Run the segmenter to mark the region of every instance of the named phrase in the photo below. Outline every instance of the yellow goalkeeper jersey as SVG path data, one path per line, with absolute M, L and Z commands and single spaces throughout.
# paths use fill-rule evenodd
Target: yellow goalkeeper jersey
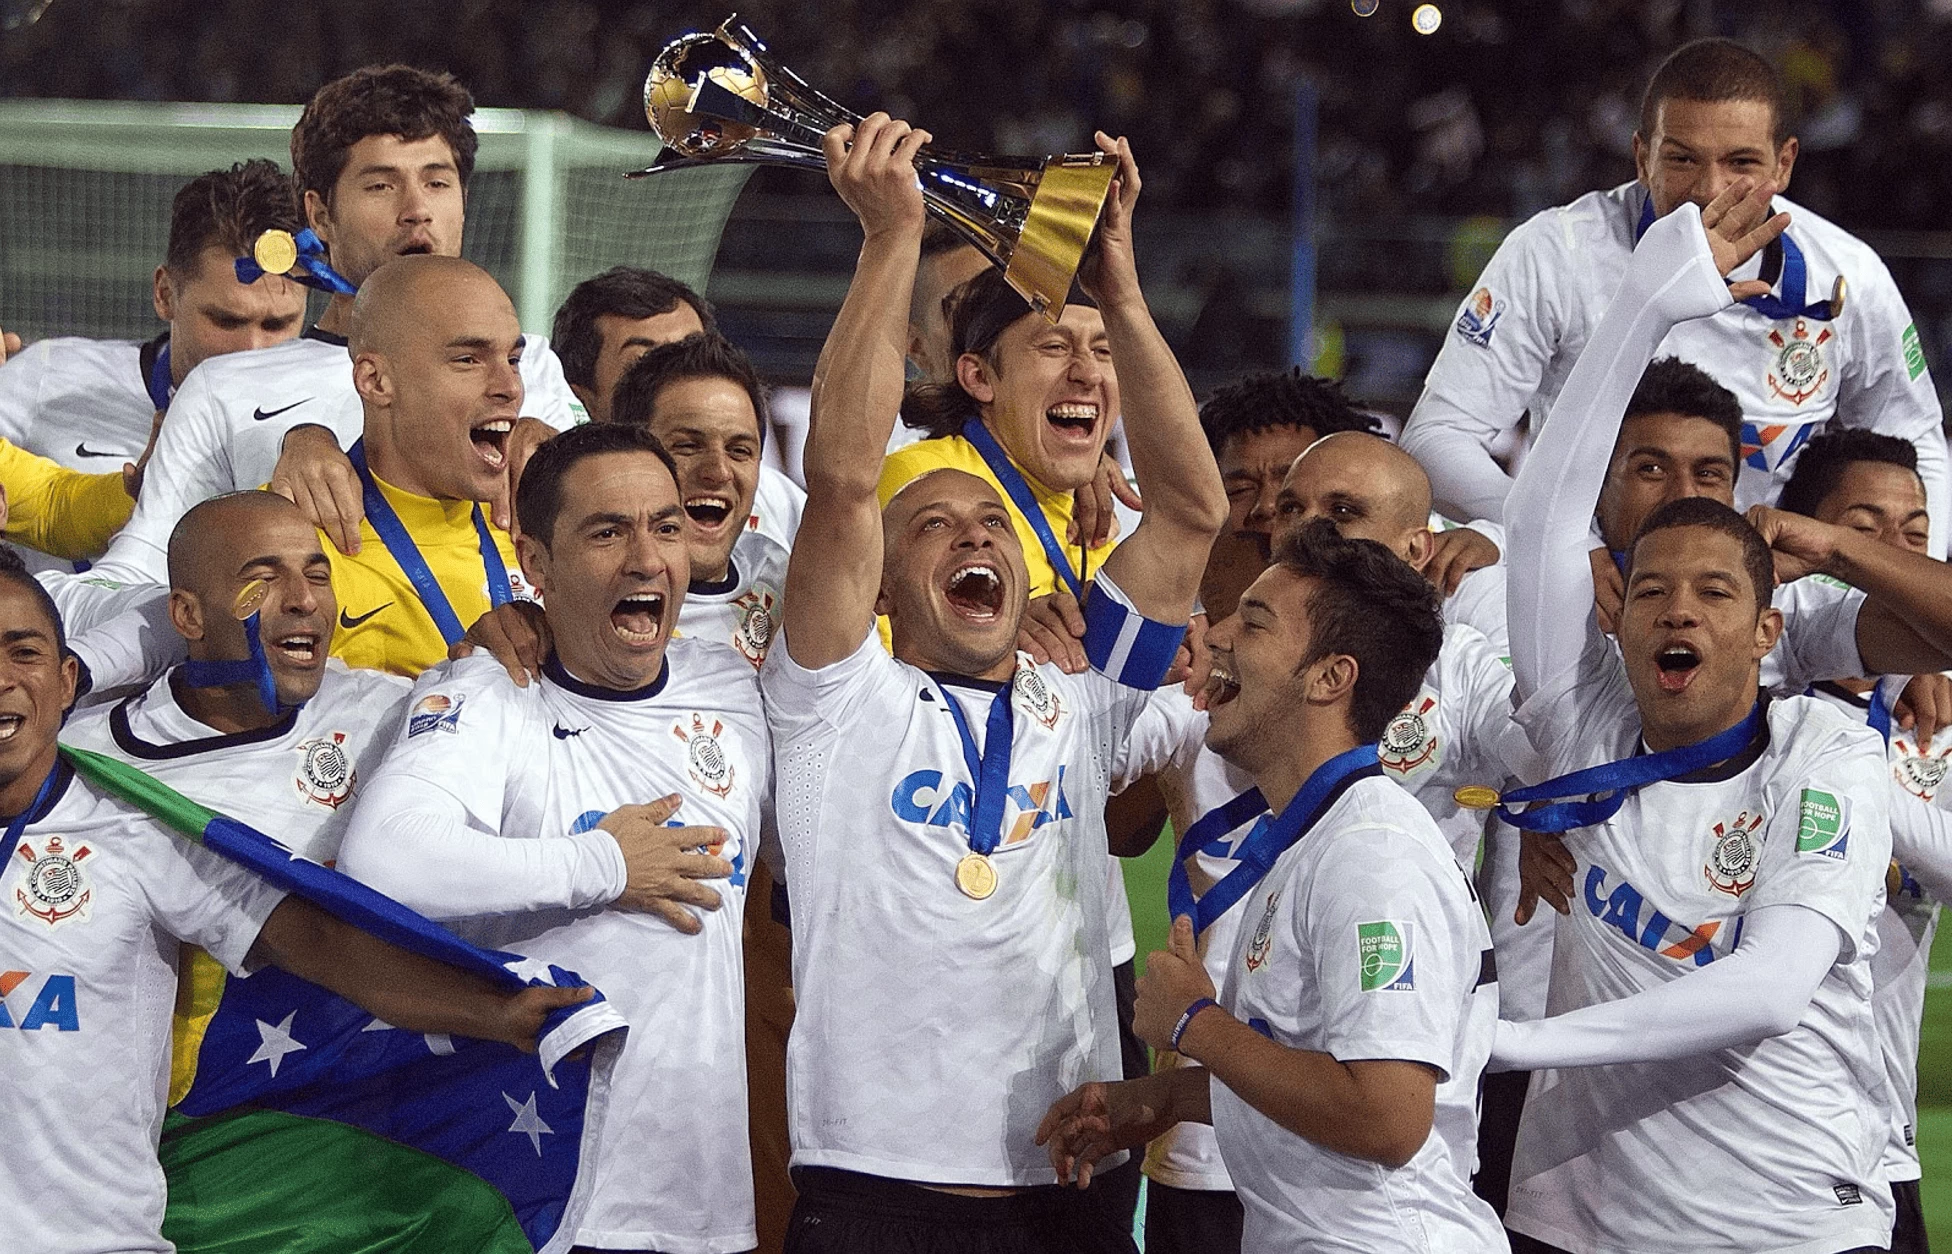
M 99 557 L 130 516 L 134 503 L 127 494 L 120 470 L 94 475 L 73 470 L 0 439 L 0 486 L 4 486 L 7 504 L 6 538 L 54 557 L 72 560 Z

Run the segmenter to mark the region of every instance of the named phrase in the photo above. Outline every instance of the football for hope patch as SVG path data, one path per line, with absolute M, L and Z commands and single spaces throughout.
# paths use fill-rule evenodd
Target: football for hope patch
M 1361 991 L 1414 990 L 1414 972 L 1413 931 L 1410 922 L 1384 921 L 1360 922 L 1356 925 Z
M 1845 803 L 1831 793 L 1820 789 L 1806 788 L 1801 792 L 1797 838 L 1797 853 L 1818 855 L 1840 860 L 1847 859 L 1849 828 Z

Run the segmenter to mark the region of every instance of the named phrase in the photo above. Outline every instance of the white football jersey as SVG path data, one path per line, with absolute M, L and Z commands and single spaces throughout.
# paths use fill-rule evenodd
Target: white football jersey
M 1555 1015 L 1655 988 L 1729 954 L 1739 943 L 1746 911 L 1784 903 L 1818 911 L 1840 930 L 1842 949 L 1795 1029 L 1753 1044 L 1684 1059 L 1534 1072 L 1515 1151 L 1507 1226 L 1568 1251 L 1693 1249 L 1829 1251 L 1886 1242 L 1895 1216 L 1880 1164 L 1886 1138 L 1885 1084 L 1871 1003 L 1871 972 L 1891 848 L 1885 751 L 1874 732 L 1813 699 L 1791 695 L 1767 705 L 1766 739 L 1713 770 L 1636 789 L 1612 819 L 1564 834 L 1576 864 L 1571 914 L 1557 917 L 1549 1009 Z M 1640 718 L 1622 663 L 1591 642 L 1583 680 L 1530 699 L 1518 712 L 1552 775 L 1628 758 L 1640 748 Z
M 1020 654 L 1012 683 L 1013 747 L 992 896 L 975 900 L 958 889 L 956 866 L 968 853 L 974 793 L 958 729 L 944 699 L 959 701 L 980 747 L 999 684 L 931 675 L 891 657 L 870 629 L 852 656 L 814 672 L 800 667 L 776 644 L 761 675 L 779 770 L 779 824 L 793 903 L 794 984 L 799 1008 L 787 1050 L 793 1162 L 921 1182 L 1006 1187 L 1052 1184 L 1056 1176 L 1033 1134 L 1049 1105 L 1084 1082 L 1122 1078 L 1108 934 L 1107 847 L 1102 813 L 1115 754 L 1148 695 L 1094 671 L 1072 676 Z M 1101 576 L 1098 592 L 1123 597 Z
M 1397 1060 L 1421 1063 L 1438 1073 L 1433 1128 L 1411 1162 L 1395 1170 L 1321 1146 L 1280 1126 L 1216 1080 L 1210 1086 L 1215 1135 L 1246 1213 L 1242 1254 L 1331 1247 L 1369 1251 L 1504 1250 L 1507 1245 L 1496 1214 L 1470 1187 L 1476 1164 L 1477 1095 L 1497 1019 L 1497 979 L 1490 939 L 1475 893 L 1430 816 L 1401 787 L 1370 775 L 1348 782 L 1309 831 L 1283 854 L 1247 898 L 1220 1002 L 1236 1018 L 1288 1048 L 1326 1053 L 1340 1061 Z
M 191 370 L 176 394 L 144 475 L 143 489 L 131 518 L 97 566 L 105 574 L 127 581 L 167 582 L 167 542 L 175 523 L 195 504 L 227 492 L 258 488 L 272 479 L 286 434 L 297 425 L 326 426 L 346 449 L 363 433 L 363 408 L 353 384 L 350 355 L 344 338 L 312 328 L 294 340 L 270 347 L 209 358 Z M 520 369 L 524 390 L 522 412 L 562 430 L 583 420 L 583 411 L 563 380 L 560 363 L 543 336 L 525 337 Z
M 1700 367 L 1739 398 L 1745 421 L 1736 507 L 1774 502 L 1808 436 L 1832 421 L 1907 439 L 1917 445 L 1939 542 L 1943 543 L 1947 504 L 1946 443 L 1940 431 L 1941 411 L 1913 320 L 1884 263 L 1867 244 L 1803 207 L 1778 196 L 1775 207 L 1792 215 L 1788 234 L 1807 260 L 1805 302 L 1828 299 L 1839 275 L 1849 284 L 1842 314 L 1830 322 L 1796 317 L 1776 320 L 1744 304 L 1673 327 L 1657 349 Z M 1534 431 L 1549 417 L 1567 376 L 1622 282 L 1648 193 L 1635 182 L 1541 212 L 1505 239 L 1458 312 L 1405 431 L 1405 447 L 1429 466 L 1440 498 L 1446 500 L 1445 461 L 1427 442 L 1433 431 L 1461 431 L 1486 444 L 1530 412 Z M 1757 277 L 1762 261 L 1758 256 L 1736 270 L 1734 278 Z
M 1882 1168 L 1892 1181 L 1919 1180 L 1921 1171 L 1916 1142 L 1918 1054 L 1931 948 L 1939 919 L 1940 902 L 1905 869 L 1887 874 L 1887 904 L 1878 919 L 1879 948 L 1872 961 L 1873 1005 L 1889 1095 L 1887 1137 Z M 1952 788 L 1945 787 L 1948 767 L 1952 767 L 1952 728 L 1936 732 L 1930 745 L 1920 749 L 1914 733 L 1893 723 L 1888 748 L 1892 784 L 1891 819 L 1895 846 L 1905 825 L 1932 821 L 1924 810 L 1952 810 Z M 1868 715 L 1871 699 L 1825 683 L 1813 689 L 1811 695 L 1860 720 Z M 1893 874 L 1898 888 L 1891 892 Z
M 756 1244 L 747 1121 L 741 932 L 746 881 L 771 783 L 769 741 L 753 667 L 722 645 L 674 639 L 660 679 L 629 694 L 581 683 L 553 662 L 527 688 L 518 688 L 496 660 L 482 655 L 435 666 L 415 681 L 404 730 L 377 770 L 377 777 L 439 792 L 464 808 L 470 831 L 501 840 L 548 840 L 593 830 L 610 811 L 677 793 L 684 798 L 673 824 L 719 826 L 729 838 L 716 852 L 736 868 L 731 880 L 710 882 L 723 901 L 718 910 L 700 912 L 703 934 L 683 935 L 655 915 L 609 908 L 541 909 L 462 919 L 455 928 L 480 943 L 518 950 L 577 972 L 602 990 L 632 1025 L 613 1075 L 610 1100 L 591 1169 L 591 1200 L 575 1244 L 605 1248 L 656 1249 L 678 1254 L 721 1254 Z M 362 877 L 361 844 L 414 839 L 411 832 L 392 833 L 370 804 L 357 814 L 343 853 L 345 869 Z M 380 884 L 404 903 L 442 914 L 409 885 Z M 420 868 L 429 886 L 444 874 L 437 858 Z
M 1762 686 L 1779 695 L 1799 695 L 1814 682 L 1860 676 L 1865 672 L 1856 636 L 1858 618 L 1867 598 L 1863 592 L 1826 576 L 1813 575 L 1776 587 L 1771 602 L 1783 615 L 1783 630 L 1775 648 L 1761 661 L 1760 676 Z
M 693 582 L 680 605 L 677 634 L 727 645 L 748 661 L 756 671 L 763 662 L 781 617 L 790 547 L 759 528 L 757 513 L 735 542 L 726 579 L 710 583 Z
M 175 1248 L 161 1236 L 167 1188 L 157 1153 L 170 1072 L 171 1030 L 181 941 L 201 946 L 235 974 L 245 974 L 248 953 L 283 893 L 220 855 L 177 837 L 146 816 L 93 790 L 62 763 L 52 796 L 0 867 L 0 948 L 7 954 L 0 977 L 0 1074 L 6 1074 L 7 1159 L 18 1168 L 0 1174 L 0 1206 L 7 1208 L 8 1247 L 56 1254 L 165 1253 Z
M 405 678 L 370 670 L 349 671 L 336 659 L 329 659 L 318 693 L 303 706 L 262 730 L 223 735 L 192 717 L 175 699 L 169 674 L 120 703 L 92 707 L 74 717 L 63 731 L 64 741 L 127 762 L 200 803 L 255 827 L 300 857 L 332 866 L 363 780 L 371 774 L 397 734 L 410 684 Z

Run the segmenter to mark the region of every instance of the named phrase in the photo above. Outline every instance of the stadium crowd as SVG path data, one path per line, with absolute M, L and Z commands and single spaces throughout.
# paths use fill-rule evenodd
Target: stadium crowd
M 1539 212 L 1505 240 L 1462 305 L 1399 442 L 1335 383 L 1293 370 L 1245 376 L 1197 399 L 1148 309 L 1133 245 L 1143 169 L 1128 138 L 1095 135 L 1115 173 L 1093 247 L 1058 315 L 1038 314 L 976 249 L 927 219 L 912 160 L 930 135 L 880 111 L 824 137 L 831 184 L 863 228 L 852 284 L 819 358 L 798 481 L 779 470 L 765 384 L 699 294 L 660 273 L 619 267 L 580 282 L 541 336 L 461 249 L 475 145 L 462 81 L 397 64 L 363 67 L 318 89 L 292 132 L 290 173 L 259 160 L 200 175 L 176 196 L 149 342 L 0 338 L 0 817 L 0 1010 L 10 1243 L 31 1250 L 1131 1251 L 1142 1180 L 1147 1251 L 1923 1251 L 1915 1102 L 1928 951 L 1952 874 L 1952 619 L 1947 452 L 1936 394 L 1905 302 L 1873 249 L 1786 195 L 1801 152 L 1783 76 L 1743 44 L 1707 38 L 1661 61 L 1629 118 L 1636 179 Z M 1120 866 L 1172 832 L 1167 900 L 1128 901 Z M 1166 911 L 1171 939 L 1136 975 L 1132 914 Z M 1493 451 L 1532 441 L 1514 475 Z M 305 326 L 306 285 L 332 294 Z

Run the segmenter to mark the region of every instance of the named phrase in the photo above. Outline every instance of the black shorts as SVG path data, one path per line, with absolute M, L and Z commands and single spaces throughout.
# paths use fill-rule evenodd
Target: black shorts
M 796 1168 L 793 1175 L 798 1194 L 785 1245 L 785 1254 L 1137 1254 L 1130 1232 L 1105 1221 L 1102 1208 L 1089 1204 L 1079 1192 L 1048 1185 L 998 1197 L 969 1197 L 943 1193 L 906 1182 L 829 1168 Z
M 1149 1179 L 1146 1191 L 1145 1242 L 1146 1254 L 1240 1254 L 1245 1209 L 1233 1191 L 1180 1189 Z

